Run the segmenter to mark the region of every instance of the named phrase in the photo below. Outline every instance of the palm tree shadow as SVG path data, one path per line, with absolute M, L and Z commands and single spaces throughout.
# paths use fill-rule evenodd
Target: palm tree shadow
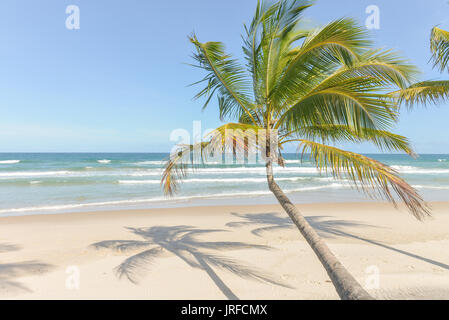
M 390 250 L 422 261 L 429 263 L 447 270 L 449 270 L 449 265 L 435 260 L 418 255 L 404 250 L 398 249 L 380 242 L 375 240 L 370 239 L 360 236 L 356 235 L 340 230 L 335 230 L 333 234 L 344 237 L 356 239 L 365 242 Z
M 10 293 L 14 293 L 33 292 L 15 279 L 18 278 L 29 275 L 43 273 L 47 272 L 53 267 L 47 264 L 41 263 L 37 261 L 23 261 L 25 262 L 11 263 L 0 263 L 0 292 L 4 291 Z M 0 244 L 0 253 L 20 250 L 20 247 L 16 245 L 6 244 Z
M 435 260 L 420 256 L 419 255 L 395 248 L 378 241 L 353 234 L 344 230 L 344 228 L 351 227 L 363 227 L 380 228 L 377 226 L 365 224 L 354 221 L 329 219 L 331 217 L 323 216 L 316 216 L 312 217 L 305 217 L 310 224 L 319 234 L 322 238 L 330 238 L 341 237 L 350 238 L 368 243 L 420 260 L 437 266 L 449 270 L 449 265 Z M 290 229 L 294 229 L 294 225 L 289 217 L 281 217 L 276 213 L 244 214 L 232 213 L 233 215 L 242 219 L 242 221 L 232 222 L 225 224 L 230 227 L 238 227 L 248 225 L 263 225 L 265 226 L 256 228 L 250 232 L 260 237 L 263 232 Z
M 244 214 L 242 214 L 233 212 L 230 214 L 243 220 L 240 221 L 230 222 L 225 226 L 234 228 L 238 227 L 258 225 L 263 225 L 263 227 L 259 227 L 252 230 L 251 229 L 251 233 L 257 236 L 261 237 L 263 232 L 269 232 L 287 229 L 294 229 L 294 226 L 292 222 L 289 217 L 282 217 L 275 213 Z
M 97 249 L 105 248 L 124 253 L 137 253 L 124 260 L 115 270 L 119 278 L 125 277 L 133 283 L 137 284 L 147 271 L 156 258 L 166 255 L 174 255 L 181 259 L 191 267 L 204 270 L 215 284 L 228 299 L 237 300 L 238 298 L 216 273 L 213 268 L 214 267 L 230 272 L 242 278 L 264 282 L 289 288 L 293 288 L 276 280 L 255 269 L 244 265 L 233 259 L 209 252 L 217 251 L 252 248 L 264 250 L 270 250 L 268 246 L 249 244 L 240 242 L 216 241 L 203 241 L 196 239 L 198 235 L 225 231 L 214 229 L 199 229 L 194 227 L 181 225 L 182 226 L 157 226 L 146 228 L 126 228 L 131 232 L 145 240 L 114 240 L 98 242 L 90 245 Z

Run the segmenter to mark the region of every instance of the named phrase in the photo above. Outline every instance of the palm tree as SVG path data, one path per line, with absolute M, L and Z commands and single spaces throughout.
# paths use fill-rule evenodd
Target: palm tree
M 391 94 L 398 99 L 399 103 L 403 102 L 410 107 L 415 104 L 418 103 L 425 105 L 430 103 L 435 104 L 446 101 L 449 97 L 449 81 L 445 80 L 425 81 L 415 83 L 404 90 L 399 90 Z M 430 47 L 432 55 L 433 67 L 438 69 L 441 73 L 449 70 L 449 32 L 438 27 L 434 27 L 431 32 L 430 41 Z
M 195 169 L 199 164 L 189 156 L 200 157 L 200 164 L 205 164 L 208 158 L 216 152 L 233 152 L 239 147 L 247 157 L 254 150 L 259 151 L 265 164 L 268 186 L 283 208 L 312 248 L 326 270 L 341 299 L 372 299 L 329 249 L 322 239 L 276 183 L 273 174 L 273 163 L 283 166 L 282 149 L 287 144 L 297 143 L 299 152 L 310 155 L 320 172 L 331 173 L 336 179 L 350 179 L 356 188 L 374 197 L 380 196 L 396 204 L 399 197 L 416 218 L 421 219 L 430 214 L 427 206 L 419 194 L 390 167 L 366 156 L 338 148 L 335 144 L 345 142 L 371 142 L 380 149 L 414 155 L 412 148 L 405 137 L 389 132 L 397 121 L 399 109 L 397 103 L 389 93 L 397 89 L 407 89 L 417 73 L 415 68 L 392 51 L 373 50 L 365 30 L 351 19 L 344 18 L 333 21 L 320 28 L 309 30 L 301 27 L 302 13 L 313 4 L 307 0 L 283 0 L 270 5 L 258 2 L 254 17 L 245 29 L 243 52 L 246 58 L 246 68 L 228 55 L 220 42 L 201 43 L 194 34 L 189 38 L 196 50 L 193 57 L 206 76 L 196 84 L 205 82 L 205 86 L 195 97 L 206 97 L 205 106 L 217 95 L 221 120 L 232 121 L 214 130 L 204 141 L 189 145 L 180 145 L 167 162 L 161 181 L 166 194 L 171 195 L 177 190 L 179 180 L 184 177 L 189 169 Z

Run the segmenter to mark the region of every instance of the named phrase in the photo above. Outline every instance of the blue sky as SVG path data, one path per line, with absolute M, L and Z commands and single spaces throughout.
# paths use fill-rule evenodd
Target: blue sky
M 178 127 L 192 130 L 192 120 L 202 120 L 203 130 L 219 125 L 215 101 L 205 112 L 201 111 L 202 102 L 191 100 L 198 88 L 186 86 L 200 78 L 203 73 L 188 66 L 192 49 L 187 37 L 194 30 L 201 41 L 223 41 L 230 52 L 241 58 L 241 36 L 243 23 L 249 21 L 254 11 L 256 0 L 178 0 L 174 1 L 50 0 L 2 0 L 0 6 L 0 152 L 168 152 L 174 143 L 169 141 L 169 133 Z M 380 30 L 373 30 L 372 35 L 378 47 L 397 49 L 423 70 L 422 79 L 449 79 L 449 75 L 435 72 L 428 62 L 430 57 L 428 41 L 431 28 L 438 24 L 449 29 L 449 5 L 446 0 L 367 0 L 319 0 L 305 15 L 315 24 L 319 25 L 343 16 L 355 17 L 363 25 L 367 15 L 364 9 L 369 5 L 377 5 L 380 9 Z M 449 153 L 449 104 L 403 113 L 396 131 L 409 137 L 419 153 Z M 68 30 L 65 25 L 67 5 L 76 4 L 80 9 L 80 30 Z M 376 151 L 370 146 L 354 146 L 353 151 L 364 152 Z

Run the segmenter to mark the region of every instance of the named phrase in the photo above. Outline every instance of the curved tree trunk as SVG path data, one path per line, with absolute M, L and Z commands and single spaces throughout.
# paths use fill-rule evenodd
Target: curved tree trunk
M 330 250 L 322 239 L 288 198 L 274 180 L 271 161 L 269 160 L 266 165 L 267 178 L 270 191 L 274 194 L 279 202 L 311 247 L 323 265 L 332 281 L 335 288 L 341 299 L 346 300 L 369 300 L 373 299 L 362 287 L 350 273 L 344 267 Z

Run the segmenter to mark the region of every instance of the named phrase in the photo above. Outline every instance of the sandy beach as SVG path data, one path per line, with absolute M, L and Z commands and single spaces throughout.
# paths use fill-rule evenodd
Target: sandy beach
M 249 206 L 189 207 L 183 208 L 37 215 L 0 218 L 0 299 L 338 299 L 337 295 L 324 270 L 306 242 L 277 205 Z M 303 204 L 298 206 L 306 217 L 325 239 L 333 251 L 348 269 L 376 298 L 393 299 L 449 299 L 449 202 L 436 202 L 432 204 L 433 218 L 420 223 L 401 209 L 396 210 L 390 205 L 382 203 Z

